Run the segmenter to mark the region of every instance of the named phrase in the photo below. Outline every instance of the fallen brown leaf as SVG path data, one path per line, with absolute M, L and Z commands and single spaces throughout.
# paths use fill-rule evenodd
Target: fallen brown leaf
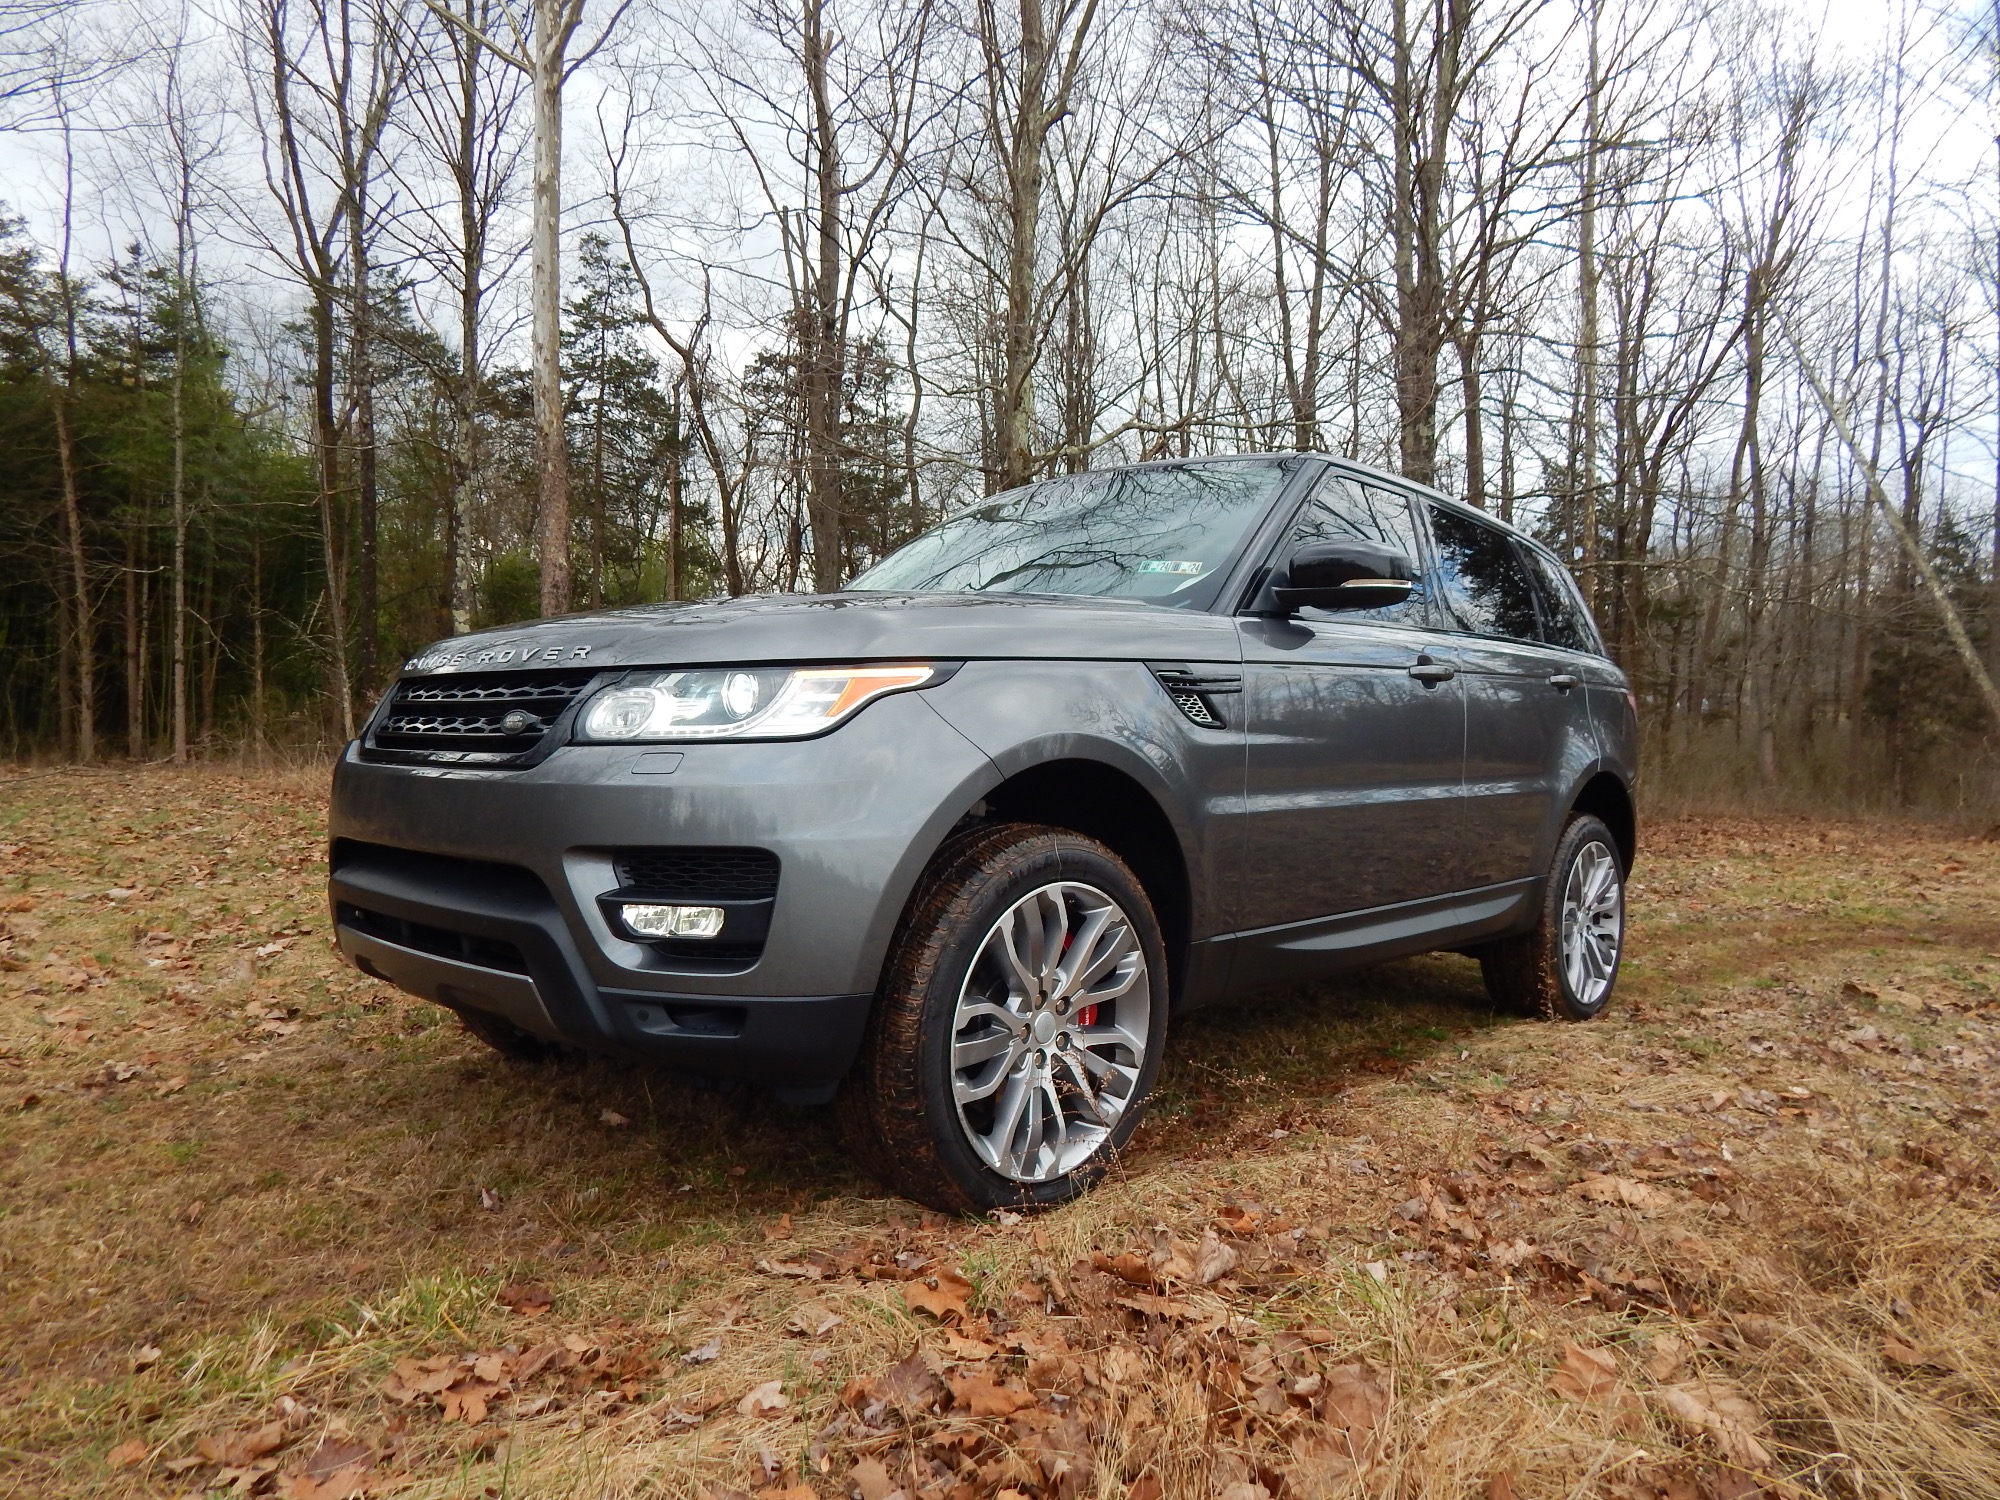
M 845 1322 L 845 1318 L 832 1312 L 822 1304 L 808 1300 L 795 1307 L 786 1322 L 786 1331 L 809 1338 L 818 1338 Z
M 976 1418 L 1006 1416 L 1035 1404 L 1035 1398 L 1026 1391 L 996 1383 L 986 1374 L 976 1373 L 961 1377 L 953 1377 L 950 1382 L 955 1402 Z
M 1568 1400 L 1589 1401 L 1608 1395 L 1617 1385 L 1617 1363 L 1614 1355 L 1604 1349 L 1586 1349 L 1572 1342 L 1563 1345 L 1559 1370 L 1549 1383 L 1551 1389 Z
M 999 1352 L 998 1346 L 979 1339 L 965 1336 L 947 1327 L 942 1334 L 946 1350 L 954 1359 L 979 1360 L 988 1359 Z
M 232 1431 L 204 1436 L 196 1443 L 196 1453 L 203 1461 L 233 1468 L 240 1468 L 249 1465 L 282 1447 L 286 1437 L 282 1423 L 272 1422 L 250 1431 Z
M 118 1444 L 106 1454 L 106 1460 L 111 1466 L 121 1468 L 133 1467 L 145 1461 L 149 1454 L 148 1446 L 142 1439 L 134 1438 Z
M 1656 1210 L 1672 1206 L 1673 1200 L 1670 1195 L 1658 1188 L 1631 1178 L 1592 1173 L 1571 1189 L 1572 1193 L 1589 1201 L 1624 1206 L 1642 1210 Z
M 1750 1401 L 1724 1382 L 1690 1382 L 1664 1388 L 1658 1394 L 1667 1411 L 1687 1432 L 1708 1436 L 1727 1461 L 1748 1468 L 1764 1468 L 1772 1465 L 1772 1456 L 1756 1435 L 1762 1424 L 1761 1414 Z
M 1372 1461 L 1380 1425 L 1388 1412 L 1389 1398 L 1375 1367 L 1362 1363 L 1348 1363 L 1327 1371 L 1323 1407 L 1328 1437 L 1333 1440 L 1336 1453 L 1360 1465 Z
M 536 1283 L 512 1283 L 500 1289 L 496 1294 L 496 1301 L 518 1315 L 533 1318 L 546 1314 L 552 1307 L 552 1295 L 546 1287 Z
M 1660 1334 L 1651 1339 L 1650 1352 L 1646 1364 L 1647 1373 L 1657 1382 L 1665 1383 L 1672 1380 L 1686 1364 L 1690 1351 L 1685 1340 L 1670 1334 Z
M 942 1271 L 929 1281 L 916 1281 L 905 1283 L 903 1289 L 906 1304 L 913 1310 L 928 1312 L 941 1320 L 947 1317 L 956 1317 L 962 1320 L 968 1316 L 967 1299 L 973 1291 L 972 1283 L 949 1271 Z
M 1152 1266 L 1144 1256 L 1128 1252 L 1114 1256 L 1095 1250 L 1092 1255 L 1093 1269 L 1116 1277 L 1134 1286 L 1149 1290 L 1155 1289 L 1159 1283 Z
M 1223 1242 L 1215 1230 L 1211 1228 L 1205 1231 L 1194 1257 L 1194 1280 L 1201 1285 L 1210 1285 L 1239 1265 L 1240 1256 L 1235 1248 Z
M 788 1407 L 790 1403 L 784 1393 L 782 1380 L 774 1379 L 755 1386 L 736 1404 L 739 1415 L 763 1417 L 771 1415 Z
M 885 1466 L 877 1459 L 870 1457 L 858 1461 L 849 1475 L 863 1500 L 887 1500 L 892 1495 L 903 1493 L 889 1474 Z

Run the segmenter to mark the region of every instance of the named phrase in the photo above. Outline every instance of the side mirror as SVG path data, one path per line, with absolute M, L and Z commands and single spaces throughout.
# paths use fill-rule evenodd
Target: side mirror
M 1305 607 L 1332 610 L 1377 608 L 1404 602 L 1413 590 L 1416 570 L 1412 560 L 1390 547 L 1356 539 L 1309 543 L 1295 551 L 1287 568 L 1273 580 L 1272 598 L 1287 615 Z

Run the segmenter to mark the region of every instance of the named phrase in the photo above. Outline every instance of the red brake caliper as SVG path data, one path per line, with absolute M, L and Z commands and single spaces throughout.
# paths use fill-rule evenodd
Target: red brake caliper
M 1075 1016 L 1075 1024 L 1080 1027 L 1089 1027 L 1096 1024 L 1098 1005 L 1094 1003 L 1079 1008 Z M 1065 934 L 1062 954 L 1066 956 L 1075 934 Z

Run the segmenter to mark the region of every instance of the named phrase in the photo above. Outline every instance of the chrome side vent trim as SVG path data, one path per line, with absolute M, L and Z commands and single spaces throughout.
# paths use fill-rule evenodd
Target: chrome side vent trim
M 1218 695 L 1241 694 L 1242 682 L 1240 673 L 1220 668 L 1156 663 L 1150 665 L 1154 675 L 1182 715 L 1198 727 L 1213 729 L 1226 727 L 1227 719 L 1215 700 Z

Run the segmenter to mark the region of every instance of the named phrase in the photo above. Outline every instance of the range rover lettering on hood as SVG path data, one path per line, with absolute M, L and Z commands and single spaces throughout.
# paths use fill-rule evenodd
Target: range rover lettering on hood
M 464 666 L 552 665 L 558 662 L 585 661 L 593 649 L 591 645 L 567 645 L 559 644 L 534 647 L 518 647 L 506 645 L 474 650 L 434 651 L 407 661 L 403 670 L 425 672 Z

